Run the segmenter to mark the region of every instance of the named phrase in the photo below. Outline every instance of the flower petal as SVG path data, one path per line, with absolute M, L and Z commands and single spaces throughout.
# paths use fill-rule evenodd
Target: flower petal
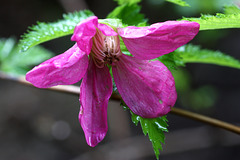
M 99 23 L 98 25 L 98 29 L 106 36 L 117 36 L 118 34 L 109 26 L 108 25 Z
M 148 27 L 137 27 L 131 26 L 123 28 L 118 28 L 118 33 L 122 38 L 127 48 L 132 55 L 139 59 L 147 60 L 156 58 L 162 55 L 169 53 L 173 51 L 179 47 L 187 43 L 195 37 L 199 30 L 200 25 L 195 22 L 181 21 L 166 21 L 168 22 L 158 23 L 154 24 Z
M 95 16 L 93 16 L 88 18 L 83 21 L 82 21 L 75 27 L 74 32 L 71 38 L 72 41 L 76 41 L 78 45 L 78 47 L 88 55 L 89 55 L 90 52 L 92 47 L 92 38 L 95 34 L 96 32 L 96 28 L 98 24 L 98 18 Z
M 112 93 L 112 82 L 111 75 L 110 75 L 108 67 L 106 66 L 103 68 L 97 68 L 91 59 L 90 62 L 87 72 L 88 73 L 84 76 L 80 89 L 80 102 L 81 106 L 79 116 L 79 121 L 82 127 L 85 134 L 85 137 L 88 144 L 89 145 L 93 147 L 97 145 L 105 136 L 108 129 L 107 122 L 107 107 L 109 99 Z
M 136 114 L 141 116 L 145 118 L 154 118 L 165 115 L 169 112 L 171 107 L 175 104 L 177 96 L 175 88 L 175 84 L 174 79 L 171 73 L 164 64 L 159 61 L 151 61 L 151 62 L 124 55 L 122 55 L 120 61 L 116 65 L 116 66 L 112 68 L 114 79 L 118 90 L 124 101 L 131 110 Z
M 88 56 L 78 48 L 77 44 L 75 44 L 75 45 L 65 52 L 64 53 L 54 57 L 33 68 L 33 69 L 26 74 L 26 80 L 30 82 L 35 86 L 41 88 L 46 88 L 58 85 L 66 85 L 75 83 L 81 80 L 81 79 L 84 75 L 87 69 L 88 63 Z

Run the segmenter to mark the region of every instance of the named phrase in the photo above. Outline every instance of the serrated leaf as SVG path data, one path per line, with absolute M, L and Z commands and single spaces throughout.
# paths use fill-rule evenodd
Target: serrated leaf
M 129 25 L 140 26 L 138 25 L 144 26 L 144 24 L 146 25 L 147 20 L 145 19 L 143 14 L 140 13 L 141 7 L 139 5 L 135 4 L 131 4 L 125 3 L 127 4 L 124 4 L 115 8 L 112 12 L 108 14 L 107 18 L 116 18 L 121 19 L 123 24 L 128 25 Z
M 38 22 L 37 25 L 35 25 L 29 28 L 28 32 L 23 35 L 19 45 L 21 51 L 25 51 L 31 47 L 32 47 L 41 43 L 54 39 L 64 36 L 72 34 L 76 25 L 81 21 L 89 17 L 94 15 L 91 11 L 85 10 L 86 11 L 82 11 L 73 13 L 65 14 L 63 15 L 63 19 L 56 22 L 46 23 L 42 22 Z
M 190 7 L 190 6 L 186 1 L 180 0 L 165 0 L 171 3 L 173 3 L 183 7 Z
M 234 14 L 227 14 L 217 13 L 215 16 L 211 15 L 201 15 L 201 17 L 199 18 L 183 18 L 182 20 L 192 21 L 196 22 L 200 24 L 200 30 L 209 30 L 218 29 L 235 28 L 240 28 L 240 13 Z
M 143 132 L 145 136 L 148 135 L 149 139 L 152 143 L 155 154 L 157 159 L 158 159 L 160 154 L 159 149 L 162 150 L 162 144 L 166 143 L 165 142 L 165 139 L 164 132 L 168 132 L 167 126 L 167 121 L 166 116 L 151 119 L 143 118 L 131 112 L 132 116 L 132 119 L 133 123 L 137 125 L 138 123 L 139 122 L 140 122 Z
M 180 66 L 185 66 L 186 63 L 204 63 L 218 65 L 222 66 L 235 68 L 240 69 L 240 61 L 226 54 L 219 51 L 215 51 L 206 49 L 202 49 L 198 46 L 189 44 L 178 48 L 178 49 L 173 52 L 170 53 L 159 57 L 154 60 L 158 60 L 162 62 L 168 69 L 173 70 Z
M 128 4 L 132 4 L 141 2 L 141 0 L 113 0 L 118 2 L 118 5 L 122 5 L 128 3 Z
M 159 159 L 159 155 L 160 155 L 159 149 L 162 150 L 162 144 L 166 143 L 165 142 L 165 137 L 164 132 L 168 132 L 167 126 L 169 125 L 167 123 L 168 121 L 166 117 L 167 116 L 164 116 L 156 118 L 142 118 L 142 117 L 135 114 L 131 111 L 130 110 L 132 122 L 137 126 L 139 122 L 140 124 L 143 132 L 145 136 L 148 135 L 149 139 L 151 142 L 157 159 Z M 121 105 L 125 108 L 128 108 L 124 102 L 122 101 Z
M 182 58 L 177 60 L 181 60 L 184 63 L 205 63 L 212 64 L 229 67 L 240 69 L 240 61 L 234 58 L 219 51 L 214 51 L 206 49 L 202 49 L 198 46 L 191 45 L 187 45 L 183 46 L 174 51 L 173 54 L 176 54 L 180 56 Z
M 1 39 L 0 42 L 0 70 L 4 72 L 7 72 L 13 74 L 24 74 L 31 69 L 32 65 L 34 65 L 38 64 L 47 59 L 48 59 L 53 56 L 53 53 L 44 48 L 40 46 L 36 46 L 21 54 L 18 53 L 19 49 L 17 46 L 16 40 L 12 38 L 7 38 L 9 39 Z

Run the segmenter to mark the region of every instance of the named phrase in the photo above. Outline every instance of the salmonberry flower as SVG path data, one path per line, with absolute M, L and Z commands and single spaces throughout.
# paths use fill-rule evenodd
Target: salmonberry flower
M 79 120 L 85 134 L 86 140 L 89 145 L 93 147 L 97 145 L 105 136 L 108 128 L 107 123 L 107 107 L 109 99 L 112 93 L 112 78 L 108 66 L 112 66 L 113 77 L 119 93 L 126 104 L 134 113 L 145 118 L 154 118 L 167 114 L 175 103 L 177 97 L 174 79 L 167 67 L 159 61 L 150 61 L 150 60 L 171 52 L 193 39 L 199 30 L 199 24 L 195 22 L 181 21 L 169 21 L 161 23 L 156 23 L 150 26 L 144 27 L 137 27 L 131 26 L 123 28 L 118 28 L 104 24 L 98 22 L 98 18 L 94 16 L 81 22 L 76 26 L 71 40 L 77 43 L 64 53 L 50 59 L 37 66 L 27 73 L 26 79 L 35 86 L 41 88 L 46 88 L 58 85 L 67 85 L 76 83 L 82 79 L 80 90 L 80 107 Z M 123 54 L 120 48 L 120 36 L 126 47 L 133 57 Z

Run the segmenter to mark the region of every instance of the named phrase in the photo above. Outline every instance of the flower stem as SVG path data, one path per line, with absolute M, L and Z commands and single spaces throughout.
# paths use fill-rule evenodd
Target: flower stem
M 240 134 L 240 127 L 226 122 L 222 121 L 206 116 L 196 113 L 192 112 L 182 109 L 174 107 L 173 106 L 170 113 L 181 116 L 189 118 L 195 120 L 224 129 L 235 133 Z M 67 93 L 75 95 L 79 95 L 80 91 L 80 88 L 76 86 L 70 85 L 59 85 L 61 86 L 57 86 L 49 88 L 47 89 L 59 92 Z M 14 76 L 6 74 L 7 73 L 0 72 L 0 77 L 1 79 L 14 81 L 27 85 L 32 86 L 32 84 L 26 81 L 24 76 Z M 121 96 L 117 94 L 112 94 L 111 99 L 114 100 L 121 100 Z

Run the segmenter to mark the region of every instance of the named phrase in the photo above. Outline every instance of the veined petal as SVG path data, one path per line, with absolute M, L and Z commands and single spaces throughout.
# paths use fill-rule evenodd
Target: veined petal
M 75 44 L 75 45 L 65 52 L 46 61 L 35 67 L 30 71 L 26 74 L 26 80 L 30 82 L 35 86 L 41 88 L 46 88 L 58 85 L 66 85 L 75 83 L 81 80 L 85 73 L 87 69 L 88 65 L 88 56 L 78 48 L 77 44 Z
M 100 68 L 96 67 L 94 63 L 91 58 L 90 63 L 87 72 L 82 81 L 82 83 L 80 89 L 80 102 L 81 106 L 79 116 L 79 121 L 82 127 L 85 134 L 85 137 L 88 144 L 89 145 L 93 147 L 97 145 L 105 136 L 108 129 L 107 122 L 107 108 L 109 99 L 112 93 L 112 79 L 107 66 Z
M 75 27 L 74 32 L 71 38 L 72 41 L 76 41 L 78 45 L 79 48 L 83 51 L 89 55 L 90 52 L 92 47 L 92 38 L 95 34 L 96 32 L 96 28 L 98 24 L 98 18 L 95 16 L 93 16 L 88 18 L 83 21 L 82 21 Z
M 156 58 L 162 55 L 169 53 L 173 51 L 179 47 L 187 43 L 195 37 L 199 30 L 200 25 L 195 22 L 181 21 L 165 21 L 167 22 L 157 23 L 147 27 L 137 27 L 131 26 L 123 28 L 118 28 L 118 33 L 122 38 L 127 48 L 131 54 L 135 57 L 139 59 L 147 60 Z
M 175 88 L 175 84 L 174 79 L 171 73 L 164 64 L 158 61 L 149 61 L 137 59 L 133 57 L 122 55 L 120 60 L 112 69 L 115 82 L 118 90 L 124 101 L 131 110 L 136 114 L 141 116 L 145 118 L 154 118 L 165 115 L 170 111 L 171 107 L 175 104 L 177 96 Z

